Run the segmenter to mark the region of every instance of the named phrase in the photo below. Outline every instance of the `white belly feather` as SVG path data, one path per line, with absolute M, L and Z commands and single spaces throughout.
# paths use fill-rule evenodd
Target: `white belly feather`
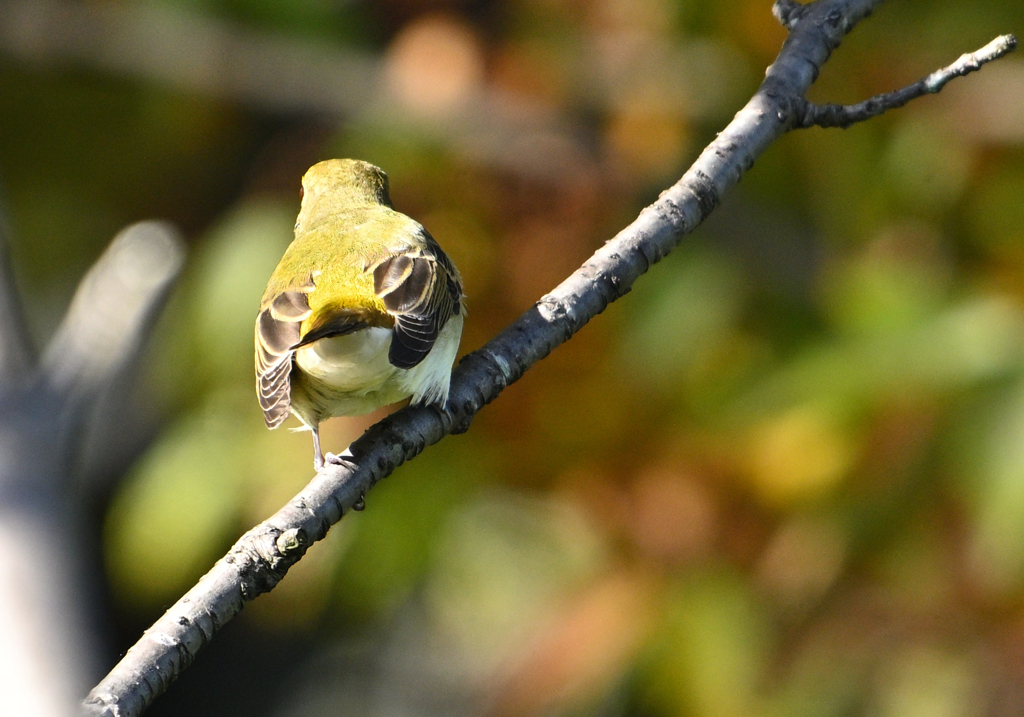
M 410 397 L 413 403 L 444 404 L 448 395 L 451 369 L 461 337 L 464 316 L 460 314 L 451 317 L 440 332 L 432 349 L 418 365 L 408 370 L 395 367 L 387 360 L 392 334 L 390 329 L 372 326 L 347 335 L 324 338 L 296 351 L 296 362 L 303 371 L 331 388 L 327 407 L 328 416 L 361 415 Z
M 390 329 L 379 327 L 369 327 L 350 334 L 325 338 L 299 349 L 296 353 L 296 359 L 300 368 L 312 376 L 325 382 L 335 389 L 344 392 L 363 393 L 381 388 L 392 376 L 396 369 L 387 361 L 392 333 Z

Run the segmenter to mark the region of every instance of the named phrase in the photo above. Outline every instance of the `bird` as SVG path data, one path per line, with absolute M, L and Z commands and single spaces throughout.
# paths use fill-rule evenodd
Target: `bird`
M 446 406 L 452 368 L 461 337 L 465 312 L 462 279 L 454 264 L 421 224 L 392 208 L 386 173 L 375 165 L 355 159 L 330 159 L 313 165 L 302 178 L 301 201 L 293 239 L 270 278 L 255 321 L 256 390 L 267 428 L 276 429 L 292 414 L 313 434 L 314 468 L 319 472 L 327 462 L 344 463 L 343 458 L 321 450 L 319 425 L 329 417 L 362 415 L 410 397 L 412 405 Z

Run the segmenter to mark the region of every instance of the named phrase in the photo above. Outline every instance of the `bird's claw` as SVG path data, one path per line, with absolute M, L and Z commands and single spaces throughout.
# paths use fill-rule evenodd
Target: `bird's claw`
M 325 464 L 329 464 L 341 466 L 349 469 L 350 470 L 355 470 L 356 466 L 354 462 L 350 459 L 352 458 L 351 454 L 335 454 L 328 452 L 324 454 Z

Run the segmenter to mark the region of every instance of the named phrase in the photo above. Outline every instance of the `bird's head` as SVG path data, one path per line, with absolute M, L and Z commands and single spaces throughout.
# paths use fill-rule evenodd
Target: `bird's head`
M 325 199 L 331 203 L 331 209 L 337 211 L 347 205 L 381 204 L 391 206 L 388 189 L 387 175 L 379 167 L 360 160 L 348 159 L 331 159 L 317 163 L 306 172 L 302 180 L 302 213 L 311 213 L 316 211 L 316 206 Z

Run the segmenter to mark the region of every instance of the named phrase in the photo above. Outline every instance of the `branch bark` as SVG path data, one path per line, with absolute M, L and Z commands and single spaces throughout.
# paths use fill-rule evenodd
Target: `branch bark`
M 852 105 L 825 104 L 820 105 L 805 101 L 797 104 L 800 119 L 796 126 L 802 129 L 813 126 L 846 128 L 854 124 L 875 117 L 891 109 L 899 108 L 911 101 L 927 94 L 937 93 L 952 79 L 963 76 L 980 69 L 982 65 L 1002 57 L 1017 48 L 1017 40 L 1014 35 L 1002 35 L 975 52 L 963 54 L 956 62 L 932 73 L 917 82 L 895 91 L 875 96 L 865 101 Z
M 666 255 L 713 211 L 722 197 L 775 139 L 802 123 L 805 94 L 833 50 L 856 23 L 868 15 L 882 0 L 822 0 L 802 6 L 787 0 L 776 5 L 776 15 L 790 27 L 790 35 L 757 92 L 680 180 L 570 276 L 485 346 L 463 358 L 454 373 L 448 409 L 405 408 L 375 425 L 350 447 L 347 466 L 328 465 L 279 512 L 241 537 L 225 557 L 155 623 L 102 682 L 90 693 L 82 707 L 85 714 L 127 717 L 140 714 L 181 673 L 219 629 L 257 595 L 272 589 L 313 542 L 323 538 L 332 524 L 363 501 L 366 492 L 396 468 L 448 434 L 466 431 L 476 413 L 533 365 L 574 334 L 613 301 L 627 293 L 638 277 Z

